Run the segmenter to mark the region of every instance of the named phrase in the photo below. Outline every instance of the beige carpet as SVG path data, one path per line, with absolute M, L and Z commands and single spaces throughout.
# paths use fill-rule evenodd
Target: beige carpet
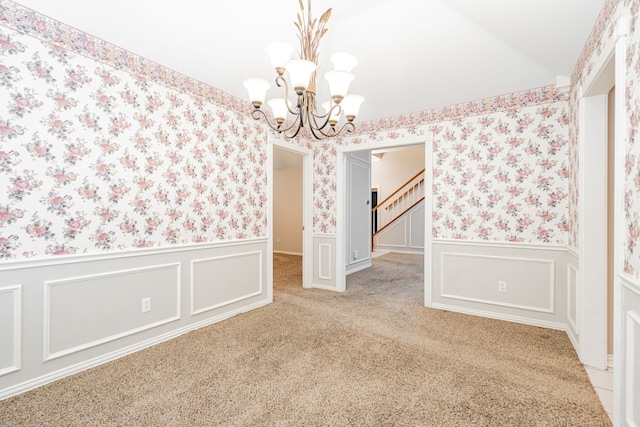
M 274 303 L 137 353 L 0 402 L 0 426 L 436 426 L 609 426 L 609 421 L 565 333 L 557 331 L 423 308 L 423 256 L 388 254 L 375 259 L 373 268 L 348 276 L 346 293 L 301 289 L 300 257 L 276 254 Z

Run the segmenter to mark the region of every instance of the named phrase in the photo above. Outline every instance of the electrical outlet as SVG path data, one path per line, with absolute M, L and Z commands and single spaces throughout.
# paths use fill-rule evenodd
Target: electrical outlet
M 280 238 L 278 238 L 280 237 L 276 238 L 276 243 L 280 243 Z
M 354 250 L 353 253 L 353 257 L 354 259 L 358 259 L 358 250 Z
M 151 298 L 149 297 L 145 298 L 143 298 L 141 303 L 142 307 L 142 311 L 143 313 L 151 311 Z
M 507 291 L 507 282 L 505 281 L 499 281 L 498 284 L 498 291 L 501 292 L 506 293 Z

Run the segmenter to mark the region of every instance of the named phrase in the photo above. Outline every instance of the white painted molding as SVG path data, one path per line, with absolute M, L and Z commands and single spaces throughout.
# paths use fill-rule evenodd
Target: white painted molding
M 579 259 L 579 254 L 578 249 L 573 247 L 567 246 L 566 249 L 568 254 L 574 256 L 574 257 Z
M 0 272 L 28 268 L 52 266 L 85 262 L 136 257 L 188 251 L 230 247 L 260 243 L 267 243 L 268 239 L 264 237 L 251 239 L 236 239 L 219 242 L 197 243 L 185 245 L 151 248 L 132 248 L 120 251 L 109 253 L 83 254 L 59 255 L 47 257 L 40 257 L 24 260 L 18 260 L 4 261 L 0 262 Z
M 190 285 L 191 303 L 191 316 L 193 316 L 209 311 L 259 295 L 263 292 L 263 266 L 262 251 L 252 251 L 233 254 L 192 260 L 190 264 L 191 265 L 190 272 L 191 281 Z M 246 257 L 251 255 L 258 255 L 257 259 L 258 271 L 258 290 L 254 292 L 244 295 L 212 305 L 195 310 L 195 283 L 196 279 L 195 268 L 197 264 L 224 260 L 233 258 Z
M 13 297 L 13 329 L 12 333 L 13 337 L 13 358 L 12 365 L 0 369 L 0 377 L 7 374 L 21 370 L 22 364 L 22 287 L 21 283 L 16 285 L 6 286 L 0 288 L 0 294 L 5 293 L 10 293 Z
M 405 217 L 392 224 L 376 236 L 376 242 L 375 246 L 391 247 L 404 248 L 408 247 L 407 240 L 407 217 Z M 387 234 L 394 230 L 402 226 L 402 232 L 403 244 L 397 244 L 381 243 L 380 239 Z
M 332 245 L 324 243 L 318 244 L 318 278 L 325 280 L 331 280 L 332 263 L 333 259 L 332 252 Z M 322 262 L 325 257 L 328 260 L 326 265 Z
M 282 251 L 278 251 L 274 250 L 273 253 L 276 254 L 292 255 L 297 256 L 302 256 L 303 254 L 298 252 Z
M 440 296 L 446 298 L 467 301 L 525 310 L 552 314 L 556 311 L 554 309 L 555 303 L 555 261 L 553 260 L 526 258 L 499 256 L 493 256 L 473 254 L 455 253 L 442 252 L 440 263 L 441 267 L 440 288 Z M 549 264 L 549 307 L 539 307 L 507 303 L 499 301 L 469 297 L 458 295 L 449 294 L 445 293 L 445 256 L 453 257 L 491 259 L 512 262 L 519 262 L 541 264 Z
M 491 312 L 481 310 L 462 308 L 457 306 L 439 303 L 434 302 L 432 306 L 438 309 L 488 318 L 507 321 L 535 326 L 562 331 L 566 331 L 566 325 L 559 323 L 540 320 Z
M 578 277 L 577 279 L 578 272 L 576 268 L 571 264 L 567 264 L 567 283 L 566 287 L 567 291 L 566 293 L 567 299 L 567 319 L 570 327 L 573 333 L 577 335 L 579 330 L 577 322 L 577 318 L 575 319 L 571 318 L 570 314 L 571 312 L 572 304 L 576 305 L 575 310 L 576 316 L 578 312 L 577 302 L 578 290 L 577 288 L 578 284 Z M 574 293 L 570 292 L 571 288 L 572 278 L 575 285 L 573 292 Z M 574 297 L 573 302 L 571 298 L 572 293 Z
M 620 280 L 622 285 L 628 290 L 632 291 L 640 296 L 640 280 L 631 276 L 626 273 L 622 273 L 617 275 Z
M 346 272 L 347 276 L 348 275 L 355 273 L 359 271 L 364 270 L 371 267 L 372 265 L 372 263 L 370 259 L 369 258 L 369 263 L 362 265 Z M 363 259 L 364 260 L 359 260 L 361 261 L 365 260 Z
M 172 339 L 189 332 L 222 321 L 240 314 L 269 304 L 271 301 L 266 299 L 250 305 L 206 319 L 200 322 L 194 323 L 182 328 L 173 330 L 169 332 L 118 350 L 86 361 L 69 366 L 57 371 L 41 376 L 7 388 L 0 390 L 0 400 L 5 399 L 23 393 L 64 377 L 107 363 L 136 352 L 153 346 Z
M 568 94 L 568 93 L 570 89 L 571 82 L 570 77 L 564 76 L 558 76 L 560 75 L 556 76 L 556 80 L 555 85 L 557 90 L 562 94 Z
M 43 345 L 43 362 L 45 362 L 75 353 L 128 336 L 166 324 L 180 319 L 181 315 L 181 299 L 180 295 L 181 283 L 181 263 L 169 263 L 160 265 L 146 266 L 140 268 L 107 272 L 89 275 L 58 279 L 44 282 Z M 151 323 L 79 345 L 59 351 L 51 353 L 51 289 L 55 286 L 62 286 L 80 281 L 120 276 L 124 276 L 128 274 L 156 270 L 165 269 L 168 267 L 175 267 L 176 305 L 176 315 Z
M 420 246 L 413 243 L 413 239 L 414 235 L 413 228 L 414 221 L 413 218 L 416 213 L 421 209 L 419 208 L 424 208 L 425 201 L 423 200 L 417 204 L 409 213 L 409 238 L 408 247 L 416 249 L 424 249 L 424 245 Z M 422 236 L 422 237 L 424 241 L 424 236 Z
M 536 244 L 517 242 L 501 242 L 479 241 L 474 241 L 450 239 L 439 239 L 435 238 L 431 241 L 435 244 L 460 245 L 461 246 L 470 246 L 502 248 L 527 249 L 535 250 L 554 251 L 561 251 L 559 252 L 567 251 L 567 247 L 563 245 L 550 245 Z
M 624 398 L 625 408 L 624 420 L 628 426 L 638 426 L 637 410 L 636 405 L 640 405 L 640 390 L 636 386 L 640 379 L 640 369 L 638 369 L 640 354 L 637 354 L 637 350 L 640 346 L 636 339 L 640 331 L 640 313 L 630 310 L 626 312 L 626 335 L 625 340 L 627 345 L 625 357 L 625 362 L 624 370 L 626 379 L 625 382 L 626 389 Z

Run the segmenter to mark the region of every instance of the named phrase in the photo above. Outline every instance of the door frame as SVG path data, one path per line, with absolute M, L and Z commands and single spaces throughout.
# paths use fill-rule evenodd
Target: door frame
M 580 220 L 578 236 L 579 260 L 577 307 L 578 311 L 578 355 L 583 364 L 606 370 L 608 357 L 607 346 L 607 232 L 606 228 L 607 214 L 607 136 L 608 92 L 615 85 L 614 162 L 613 168 L 615 189 L 614 198 L 614 289 L 620 285 L 618 276 L 623 273 L 624 256 L 621 246 L 624 241 L 624 213 L 623 209 L 624 191 L 623 173 L 626 139 L 625 68 L 626 46 L 625 31 L 620 32 L 620 24 L 616 29 L 616 37 L 608 52 L 602 56 L 593 73 L 585 79 L 580 89 L 579 182 L 579 212 Z M 614 328 L 614 342 L 619 339 Z M 614 355 L 618 351 L 614 343 Z M 616 315 L 614 306 L 614 320 Z
M 346 188 L 346 156 L 349 152 L 409 146 L 424 145 L 425 149 L 425 186 L 426 200 L 430 201 L 432 185 L 432 175 L 433 167 L 431 159 L 432 155 L 433 139 L 431 134 L 418 137 L 401 137 L 396 139 L 371 142 L 355 145 L 337 146 L 336 211 L 336 234 L 335 269 L 336 291 L 343 293 L 346 289 L 345 258 L 345 241 L 346 211 L 345 206 Z M 432 277 L 431 273 L 432 245 L 432 206 L 430 202 L 425 202 L 425 229 L 424 270 L 424 305 L 429 308 L 432 303 Z
M 273 294 L 273 225 L 274 215 L 273 211 L 274 169 L 273 161 L 275 149 L 282 149 L 302 156 L 302 220 L 303 225 L 302 236 L 302 287 L 311 289 L 313 280 L 312 238 L 311 234 L 313 225 L 312 218 L 313 213 L 312 198 L 313 169 L 312 165 L 313 159 L 312 152 L 309 148 L 278 140 L 274 138 L 268 137 L 267 164 L 267 183 L 268 205 L 267 221 L 268 237 L 267 263 L 268 273 L 268 285 L 271 301 Z

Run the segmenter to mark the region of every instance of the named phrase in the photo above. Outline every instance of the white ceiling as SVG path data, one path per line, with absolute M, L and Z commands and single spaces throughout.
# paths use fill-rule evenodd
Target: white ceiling
M 318 18 L 328 7 L 334 8 L 321 48 L 321 68 L 328 71 L 330 52 L 348 51 L 360 59 L 351 91 L 367 98 L 357 121 L 373 120 L 556 83 L 556 76 L 570 76 L 582 48 L 606 0 L 315 0 L 312 5 L 313 15 Z M 17 0 L 18 3 L 239 97 L 248 99 L 241 81 L 247 77 L 262 77 L 272 80 L 275 75 L 263 47 L 270 41 L 283 40 L 297 43 L 293 24 L 298 8 L 297 0 L 237 0 L 229 1 L 197 0 L 119 0 L 99 1 L 77 0 Z M 275 87 L 268 92 L 268 97 L 280 96 Z M 321 97 L 324 89 L 319 83 Z

